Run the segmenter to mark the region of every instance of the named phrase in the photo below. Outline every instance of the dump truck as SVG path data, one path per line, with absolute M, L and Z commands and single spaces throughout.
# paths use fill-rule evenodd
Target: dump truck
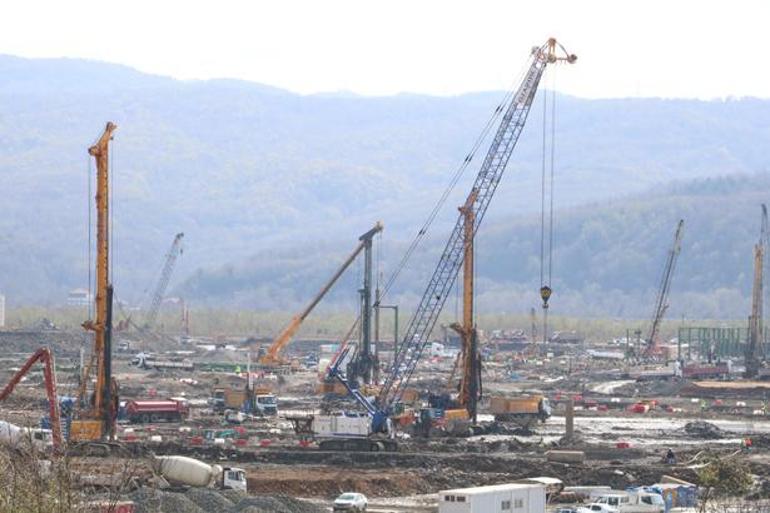
M 503 397 L 492 397 L 490 401 L 490 412 L 495 415 L 495 420 L 502 422 L 512 422 L 520 425 L 523 427 L 528 427 L 537 421 L 544 422 L 550 417 L 552 412 L 548 398 L 540 395 L 534 395 L 532 396 L 511 398 Z
M 131 400 L 126 403 L 125 411 L 127 419 L 132 423 L 169 422 L 180 422 L 189 415 L 189 407 L 184 401 L 170 400 Z
M 215 389 L 211 401 L 213 409 L 221 413 L 228 409 L 254 415 L 265 416 L 275 416 L 278 412 L 277 397 L 266 387 L 257 387 L 250 393 L 245 389 L 219 388 Z
M 196 459 L 184 456 L 155 456 L 153 460 L 153 470 L 170 485 L 177 485 L 195 487 L 213 487 L 221 489 L 232 489 L 247 492 L 246 472 L 241 468 L 233 467 L 223 467 L 219 465 L 211 465 Z

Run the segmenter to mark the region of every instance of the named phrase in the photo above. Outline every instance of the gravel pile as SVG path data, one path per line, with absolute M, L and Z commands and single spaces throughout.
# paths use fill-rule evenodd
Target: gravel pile
M 281 496 L 249 496 L 233 490 L 222 491 L 206 488 L 192 488 L 185 491 L 164 491 L 148 488 L 144 488 L 134 492 L 127 497 L 135 503 L 135 513 L 321 513 L 325 511 L 313 505 L 291 497 Z
M 148 488 L 143 488 L 129 495 L 129 499 L 133 501 L 135 505 L 135 513 L 210 513 L 199 507 L 182 493 L 162 491 Z
M 185 492 L 185 496 L 192 502 L 204 511 L 209 512 L 224 512 L 231 511 L 234 505 L 232 501 L 214 489 L 202 488 L 191 488 Z

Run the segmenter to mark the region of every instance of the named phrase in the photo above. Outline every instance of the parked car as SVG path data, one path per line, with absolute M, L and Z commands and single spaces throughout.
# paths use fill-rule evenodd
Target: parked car
M 344 511 L 349 512 L 362 513 L 366 511 L 368 502 L 366 496 L 360 493 L 352 493 L 348 492 L 340 495 L 334 502 L 333 507 L 333 511 Z
M 577 508 L 577 513 L 618 513 L 618 509 L 610 506 L 606 504 L 593 503 L 586 506 Z

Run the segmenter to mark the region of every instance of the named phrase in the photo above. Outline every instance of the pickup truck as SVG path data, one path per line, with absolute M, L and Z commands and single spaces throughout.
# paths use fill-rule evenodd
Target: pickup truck
M 665 503 L 661 494 L 650 492 L 637 492 L 614 491 L 603 494 L 596 498 L 594 502 L 578 510 L 578 513 L 664 513 L 665 509 Z

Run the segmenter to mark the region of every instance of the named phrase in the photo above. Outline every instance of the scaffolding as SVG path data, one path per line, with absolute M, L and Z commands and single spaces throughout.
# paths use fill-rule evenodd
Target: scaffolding
M 748 337 L 748 327 L 680 327 L 678 331 L 678 344 L 677 351 L 678 359 L 692 360 L 694 354 L 702 361 L 712 362 L 720 359 L 731 358 L 744 358 Z M 768 329 L 765 327 L 759 350 L 759 353 L 763 359 L 768 341 Z

